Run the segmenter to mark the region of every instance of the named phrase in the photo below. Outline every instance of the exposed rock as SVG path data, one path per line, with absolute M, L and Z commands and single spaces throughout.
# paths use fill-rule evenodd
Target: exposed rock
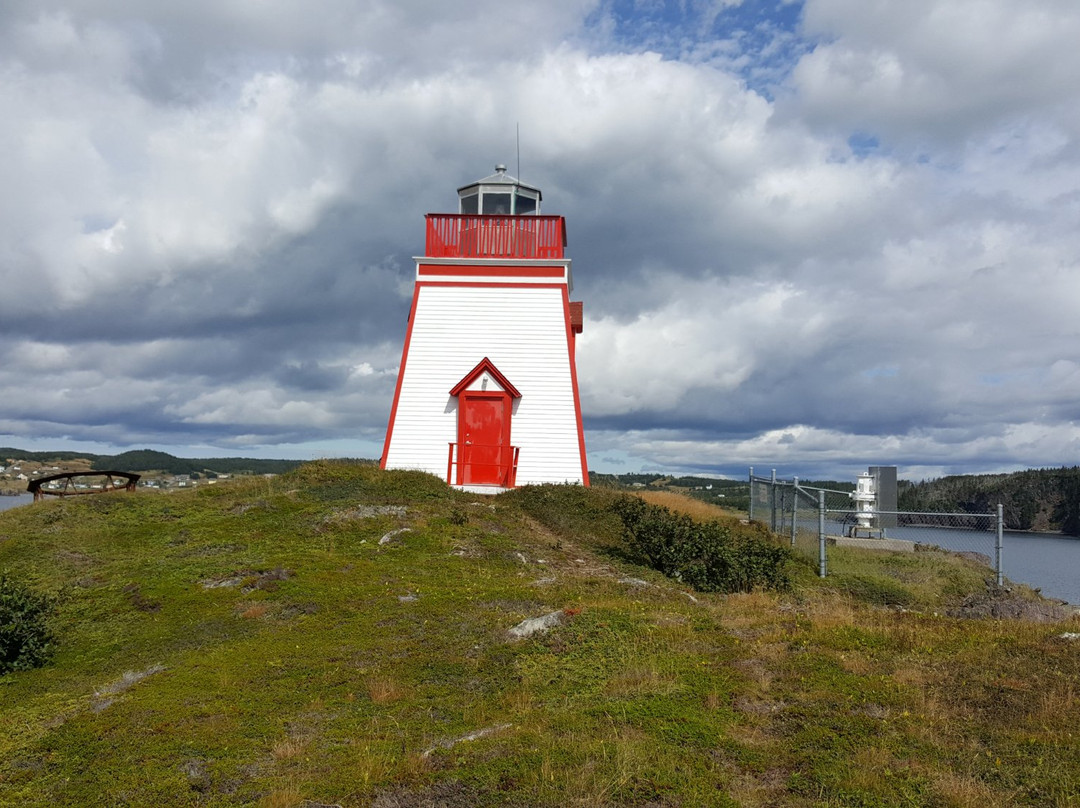
M 208 579 L 199 582 L 204 589 L 226 588 L 238 586 L 243 584 L 243 592 L 248 593 L 257 589 L 271 591 L 277 587 L 279 581 L 288 580 L 292 575 L 291 571 L 279 567 L 271 570 L 238 570 L 218 578 Z
M 150 676 L 164 671 L 165 667 L 160 664 L 155 664 L 141 672 L 128 671 L 118 680 L 107 685 L 95 691 L 91 700 L 91 708 L 93 712 L 100 712 L 112 704 L 115 696 L 126 691 L 139 682 Z
M 204 589 L 227 588 L 237 586 L 244 581 L 244 577 L 231 576 L 215 579 L 207 579 L 199 582 Z
M 506 723 L 478 730 L 448 741 L 443 741 L 424 751 L 420 756 L 425 759 L 439 749 L 448 749 L 460 743 L 477 740 L 482 738 L 510 728 L 512 724 Z
M 379 541 L 379 545 L 385 545 L 389 543 L 398 536 L 405 533 L 412 532 L 411 528 L 400 528 L 395 530 L 390 531 L 382 536 Z
M 371 518 L 382 516 L 389 516 L 402 517 L 406 515 L 408 509 L 404 506 L 392 505 L 365 505 L 343 510 L 335 510 L 323 519 L 323 522 L 337 522 Z
M 1063 602 L 1025 596 L 1010 589 L 988 582 L 986 592 L 970 595 L 958 606 L 945 610 L 949 617 L 972 618 L 1012 619 L 1043 623 L 1060 621 L 1069 618 L 1074 613 L 1073 609 Z
M 526 619 L 508 630 L 508 634 L 514 638 L 525 638 L 537 633 L 545 632 L 551 628 L 560 624 L 564 617 L 564 612 L 560 610 L 539 617 Z

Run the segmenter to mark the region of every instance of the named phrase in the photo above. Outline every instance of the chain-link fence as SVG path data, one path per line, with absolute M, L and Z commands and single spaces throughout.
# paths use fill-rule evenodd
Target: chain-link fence
M 757 476 L 751 467 L 749 476 L 750 488 L 749 518 L 767 524 L 772 532 L 787 538 L 795 551 L 816 561 L 820 577 L 828 574 L 828 551 L 831 546 L 846 545 L 874 549 L 894 549 L 937 548 L 960 553 L 986 564 L 994 570 L 999 586 L 1003 581 L 1003 522 L 1002 505 L 998 504 L 996 513 L 926 513 L 856 509 L 851 492 L 801 485 L 797 477 L 787 480 L 778 478 L 775 471 L 768 477 Z

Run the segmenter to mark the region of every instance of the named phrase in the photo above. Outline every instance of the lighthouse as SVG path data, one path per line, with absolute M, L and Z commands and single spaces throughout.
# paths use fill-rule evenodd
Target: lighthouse
M 424 255 L 416 258 L 416 275 L 404 346 L 381 462 L 382 468 L 417 469 L 436 474 L 453 486 L 480 493 L 494 493 L 525 484 L 572 483 L 589 485 L 575 358 L 575 339 L 582 330 L 582 303 L 569 300 L 573 289 L 570 259 L 565 256 L 566 226 L 564 217 L 540 215 L 542 192 L 507 174 L 505 165 L 497 165 L 495 174 L 459 188 L 457 214 L 427 213 Z

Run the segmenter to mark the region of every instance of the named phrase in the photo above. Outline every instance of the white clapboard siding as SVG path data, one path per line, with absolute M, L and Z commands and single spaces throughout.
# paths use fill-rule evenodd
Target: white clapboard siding
M 521 448 L 516 484 L 584 482 L 567 331 L 566 287 L 558 284 L 547 287 L 484 287 L 440 284 L 419 286 L 397 407 L 384 461 L 387 468 L 421 469 L 445 478 L 449 443 L 457 440 L 457 401 L 449 391 L 486 356 L 522 395 L 512 403 L 511 443 Z

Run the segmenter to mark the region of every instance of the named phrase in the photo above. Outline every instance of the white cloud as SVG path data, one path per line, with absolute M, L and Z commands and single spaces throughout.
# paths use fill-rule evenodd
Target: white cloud
M 960 143 L 1002 123 L 1031 115 L 1057 117 L 1056 108 L 1076 107 L 1080 56 L 1073 44 L 1080 38 L 1080 8 L 1068 0 L 1039 0 L 1023 3 L 968 0 L 897 2 L 889 0 L 807 0 L 804 9 L 806 30 L 824 41 L 801 60 L 793 76 L 798 102 L 808 119 L 816 123 L 867 130 L 889 140 L 925 142 L 940 139 Z

